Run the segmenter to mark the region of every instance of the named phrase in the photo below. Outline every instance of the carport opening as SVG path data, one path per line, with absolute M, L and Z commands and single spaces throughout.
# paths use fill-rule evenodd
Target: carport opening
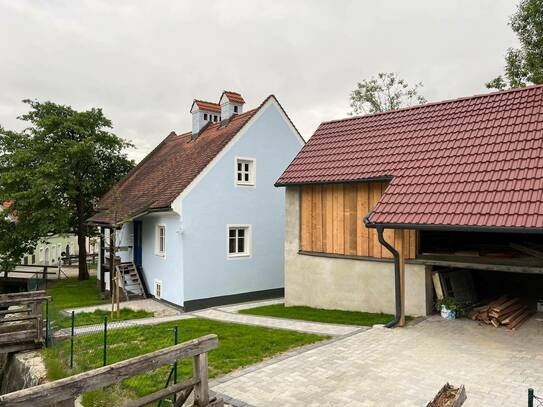
M 540 251 L 542 257 L 539 262 L 543 264 L 543 234 L 509 233 L 468 232 L 420 231 L 419 253 L 423 255 L 452 255 L 460 257 L 475 257 L 496 258 L 505 260 L 511 258 L 520 259 L 524 259 L 530 262 L 534 261 L 534 256 L 527 253 L 532 250 Z
M 503 325 L 502 320 L 509 322 L 504 316 L 516 315 L 513 311 L 519 312 L 523 310 L 531 315 L 543 306 L 543 235 L 533 234 L 469 232 L 421 231 L 419 235 L 419 259 L 432 267 L 432 279 L 434 287 L 434 301 L 444 297 L 453 297 L 460 301 L 471 305 L 472 311 L 467 313 L 475 319 L 497 326 Z M 473 314 L 476 307 L 485 311 L 480 315 Z M 494 313 L 492 309 L 502 310 Z M 490 305 L 486 311 L 484 305 Z

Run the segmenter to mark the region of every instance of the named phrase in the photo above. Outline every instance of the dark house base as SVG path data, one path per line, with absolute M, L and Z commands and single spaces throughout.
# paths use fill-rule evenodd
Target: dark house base
M 283 297 L 284 295 L 284 288 L 276 288 L 278 289 L 273 289 L 237 294 L 213 297 L 201 299 L 186 301 L 184 303 L 184 311 L 188 312 L 211 307 L 231 304 L 243 302 L 253 301 Z

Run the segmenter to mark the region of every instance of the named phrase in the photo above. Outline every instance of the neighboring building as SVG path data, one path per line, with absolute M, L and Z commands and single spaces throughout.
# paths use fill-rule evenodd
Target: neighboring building
M 27 254 L 21 258 L 21 264 L 57 265 L 63 252 L 66 256 L 73 255 L 77 255 L 79 251 L 76 235 L 70 234 L 63 235 L 57 234 L 45 238 L 38 243 L 33 253 Z M 97 255 L 99 248 L 99 240 L 96 238 L 86 238 L 87 252 L 88 255 Z M 5 201 L 0 206 L 0 212 L 10 208 L 13 202 Z M 11 221 L 16 222 L 17 218 L 13 213 L 8 216 Z
M 67 256 L 75 256 L 79 253 L 79 249 L 76 235 L 70 234 L 66 235 L 54 235 L 46 238 L 38 243 L 34 252 L 25 256 L 21 260 L 22 265 L 23 264 L 57 265 L 63 253 Z M 87 255 L 97 255 L 99 248 L 99 238 L 86 238 Z
M 96 205 L 99 212 L 88 221 L 105 228 L 120 227 L 117 233 L 118 254 L 123 262 L 134 261 L 150 294 L 165 301 L 190 309 L 208 305 L 254 298 L 279 296 L 283 294 L 284 244 L 284 191 L 274 188 L 273 183 L 303 145 L 304 141 L 275 97 L 271 94 L 258 108 L 243 112 L 245 102 L 239 93 L 224 92 L 218 103 L 195 100 L 191 107 L 193 130 L 182 134 L 171 133 L 112 190 Z M 108 289 L 110 277 L 106 271 L 107 261 L 101 260 L 98 273 Z M 109 241 L 107 232 L 103 243 L 106 250 Z
M 285 296 L 287 305 L 302 305 L 321 308 L 393 313 L 396 298 L 401 298 L 409 315 L 425 315 L 431 311 L 433 296 L 431 273 L 436 270 L 463 270 L 474 282 L 482 298 L 505 292 L 531 299 L 540 298 L 543 284 L 543 109 L 543 85 L 422 105 L 388 112 L 322 123 L 315 133 L 275 184 L 286 188 Z M 392 253 L 378 241 L 378 231 L 383 231 L 383 238 L 399 251 L 397 268 L 392 262 Z M 398 288 L 406 294 L 395 297 L 395 272 L 406 280 Z M 405 272 L 401 272 L 401 260 L 405 260 Z

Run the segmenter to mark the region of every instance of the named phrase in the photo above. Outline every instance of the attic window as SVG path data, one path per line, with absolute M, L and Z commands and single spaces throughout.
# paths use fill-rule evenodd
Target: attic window
M 218 115 L 214 115 L 213 117 L 213 121 L 216 122 L 217 122 L 218 117 L 216 116 Z
M 208 118 L 208 117 L 207 113 L 204 113 L 204 120 L 207 120 Z
M 234 106 L 234 112 L 237 113 L 238 113 L 238 106 Z
M 235 170 L 236 177 L 236 185 L 244 185 L 255 186 L 255 159 L 240 158 L 236 158 L 236 172 Z

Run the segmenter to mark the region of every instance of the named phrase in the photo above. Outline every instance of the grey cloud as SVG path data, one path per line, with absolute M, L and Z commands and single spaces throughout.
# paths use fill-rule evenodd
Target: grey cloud
M 0 124 L 9 128 L 22 127 L 14 118 L 26 108 L 19 101 L 25 98 L 51 100 L 81 108 L 100 106 L 114 123 L 116 133 L 133 141 L 137 147 L 130 155 L 139 160 L 172 130 L 181 132 L 190 130 L 189 108 L 193 98 L 217 100 L 223 88 L 241 91 L 251 108 L 272 92 L 277 96 L 303 135 L 308 138 L 321 121 L 346 116 L 349 109 L 348 95 L 358 81 L 382 71 L 396 71 L 411 82 L 424 81 L 424 95 L 432 101 L 485 92 L 484 82 L 500 73 L 506 48 L 517 43 L 506 22 L 514 11 L 515 2 L 491 0 L 422 1 L 226 1 L 46 1 L 0 0 Z

